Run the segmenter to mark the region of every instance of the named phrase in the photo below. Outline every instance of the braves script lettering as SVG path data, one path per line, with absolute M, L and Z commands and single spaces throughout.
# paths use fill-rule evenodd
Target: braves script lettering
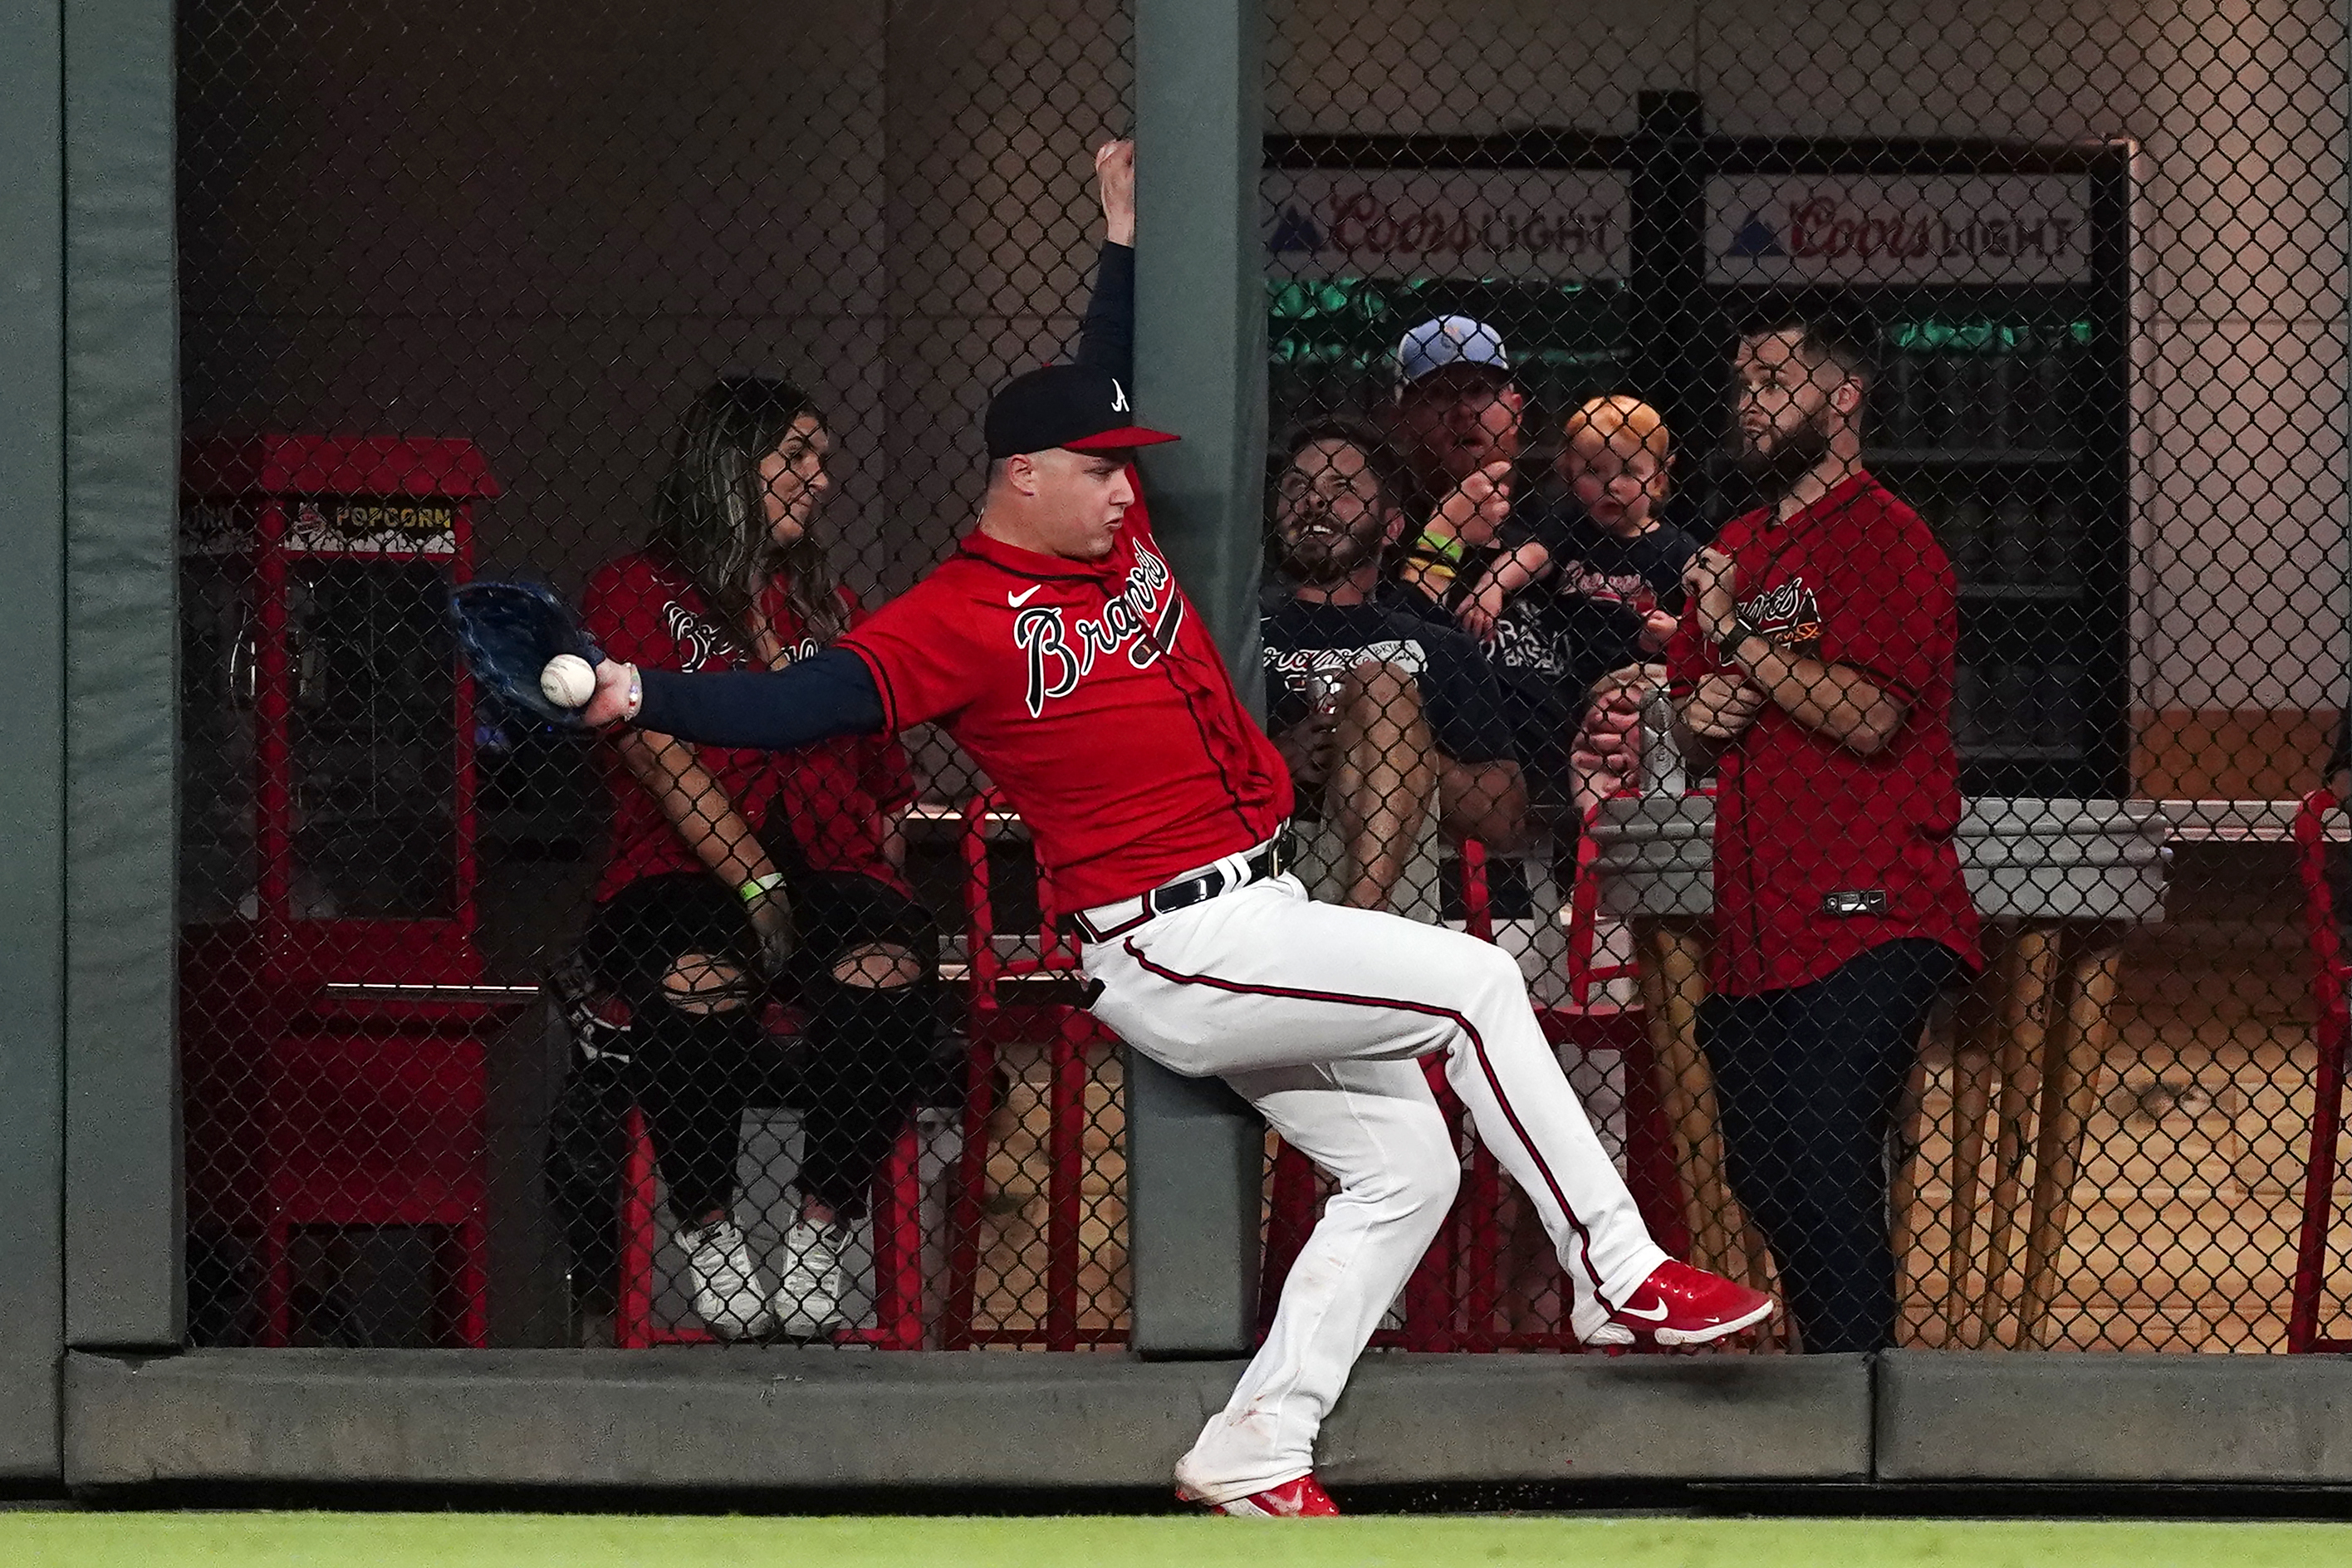
M 715 626 L 678 603 L 672 601 L 665 605 L 664 615 L 669 635 L 678 646 L 681 669 L 689 673 L 698 670 L 719 652 L 731 648 L 731 641 Z
M 1293 688 L 1303 687 L 1307 678 L 1315 674 L 1343 675 L 1363 662 L 1383 663 L 1403 673 L 1417 676 L 1429 665 L 1423 647 L 1417 640 L 1386 639 L 1354 647 L 1289 650 L 1267 653 L 1266 663 L 1269 673 L 1278 676 Z
M 1740 616 L 1786 648 L 1800 652 L 1818 645 L 1822 637 L 1822 617 L 1816 596 L 1801 575 L 1740 602 Z
M 665 605 L 664 613 L 667 631 L 679 648 L 680 669 L 690 674 L 702 668 L 711 658 L 723 653 L 732 655 L 738 651 L 736 640 L 714 624 L 674 600 Z M 803 637 L 797 644 L 784 647 L 777 668 L 785 668 L 821 650 L 814 637 Z
M 1033 718 L 1040 716 L 1047 700 L 1069 695 L 1100 658 L 1126 647 L 1129 663 L 1137 669 L 1147 668 L 1172 647 L 1182 617 L 1183 599 L 1168 591 L 1171 576 L 1163 560 L 1139 543 L 1135 559 L 1118 595 L 1108 599 L 1100 616 L 1065 623 L 1064 607 L 1042 605 L 1020 611 L 1013 620 L 1013 638 L 1027 658 L 1026 710 Z M 1163 592 L 1167 600 L 1164 616 L 1160 614 Z
M 1563 563 L 1559 571 L 1556 591 L 1562 596 L 1578 596 L 1606 601 L 1622 601 L 1635 598 L 1648 585 L 1639 572 L 1609 573 L 1575 559 Z

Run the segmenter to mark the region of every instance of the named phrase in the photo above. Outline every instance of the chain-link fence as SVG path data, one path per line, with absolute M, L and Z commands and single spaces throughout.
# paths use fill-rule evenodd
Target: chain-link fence
M 1799 1343 L 2274 1350 L 2336 1320 L 2342 1243 L 2303 1235 L 2320 1057 L 2292 822 L 2325 771 L 2344 681 L 2344 89 L 2341 19 L 2324 8 L 1688 7 L 1658 18 L 1398 5 L 1375 10 L 1276 6 L 1266 190 L 1276 409 L 1298 429 L 1276 535 L 1301 585 L 1330 577 L 1327 521 L 1402 510 L 1372 611 L 1276 610 L 1268 637 L 1350 665 L 1383 637 L 1409 647 L 1438 766 L 1507 758 L 1528 793 L 1508 852 L 1488 858 L 1486 895 L 1570 1063 L 1633 1075 L 1608 1131 L 1667 1146 L 1679 1181 L 1652 1228 L 1686 1234 L 1694 1260 L 1787 1293 Z M 1548 1249 L 1507 1216 L 1499 1238 L 1465 1226 L 1448 1332 L 1491 1340 L 1561 1321 Z M 1398 885 L 1465 917 L 1444 842 L 1457 769 L 1441 777 Z M 1503 732 L 1479 734 L 1462 637 L 1485 653 Z M 1695 597 L 1685 570 L 1711 544 L 1734 581 Z M 1343 701 L 1339 747 L 1381 742 Z
M 1045 954 L 1026 838 L 956 749 L 927 731 L 782 756 L 587 738 L 474 700 L 452 677 L 446 589 L 467 578 L 538 577 L 572 600 L 613 655 L 677 669 L 789 665 L 918 577 L 961 533 L 981 496 L 977 412 L 997 382 L 1071 345 L 1099 231 L 1089 150 L 1127 123 L 1129 23 L 1119 7 L 804 6 L 684 12 L 502 4 L 440 14 L 202 0 L 183 8 L 181 165 L 187 480 L 183 889 L 194 1336 L 212 1343 L 662 1342 L 681 1338 L 1092 1344 L 1126 1323 L 1118 1059 L 1103 1037 L 1062 1027 L 1074 988 L 1064 949 Z
M 2345 772 L 2345 29 L 2329 5 L 1596 7 L 1272 1 L 1265 15 L 1266 723 L 1297 785 L 1293 864 L 1307 890 L 1500 942 L 1652 1233 L 1671 1253 L 1787 1297 L 1768 1349 L 1971 1345 L 2255 1352 L 2344 1336 L 2348 1206 L 2332 1162 L 2344 1021 L 2321 868 L 2344 819 L 2304 798 Z M 898 1347 L 1118 1343 L 1129 1323 L 1119 1044 L 1084 1010 L 1076 944 L 1016 810 L 932 730 L 775 753 L 585 735 L 483 700 L 454 673 L 445 600 L 466 579 L 542 578 L 614 656 L 666 668 L 783 668 L 816 653 L 950 552 L 983 503 L 980 413 L 1001 383 L 1133 316 L 1129 267 L 1107 252 L 1093 150 L 1131 125 L 1130 10 L 1088 0 L 566 11 L 510 0 L 442 15 L 193 0 L 180 13 L 184 462 L 182 893 L 192 1335 L 206 1344 L 818 1341 Z M 1385 1329 L 1414 1349 L 1574 1348 L 1558 1246 L 1438 1084 L 1466 1161 L 1461 1198 Z M 1266 1310 L 1325 1190 L 1301 1156 L 1269 1142 Z

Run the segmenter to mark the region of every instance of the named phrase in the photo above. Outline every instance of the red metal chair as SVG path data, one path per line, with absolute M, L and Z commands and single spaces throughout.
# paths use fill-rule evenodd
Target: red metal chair
M 1060 930 L 1050 878 L 1039 876 L 1040 928 L 1019 943 L 1035 955 L 1011 956 L 1002 950 L 988 849 L 1019 821 L 991 794 L 970 800 L 961 816 L 968 948 L 967 1067 L 961 1145 L 948 1201 L 947 1280 L 939 1341 L 949 1350 L 990 1343 L 1034 1344 L 1059 1351 L 1122 1340 L 1124 1330 L 1080 1328 L 1078 1321 L 1087 1049 L 1117 1042 L 1076 1001 L 1082 983 L 1076 944 Z M 1004 1047 L 1043 1041 L 1049 1050 L 1046 1305 L 1045 1320 L 1033 1328 L 976 1327 L 991 1118 L 997 1102 L 996 1071 Z M 836 1341 L 894 1350 L 924 1347 L 920 1142 L 910 1125 L 877 1175 L 873 1203 L 877 1326 L 845 1331 Z M 627 1116 L 621 1225 L 621 1275 L 614 1338 L 622 1348 L 711 1342 L 700 1329 L 660 1327 L 653 1320 L 658 1223 L 654 1155 L 637 1111 Z
M 1080 1327 L 1078 1309 L 1087 1050 L 1118 1044 L 1077 1000 L 1083 984 L 1076 945 L 1064 931 L 1051 879 L 1040 866 L 1036 880 L 1039 928 L 1020 944 L 1035 955 L 1010 956 L 997 946 L 1001 931 L 989 859 L 989 845 L 1017 821 L 992 792 L 972 797 L 964 810 L 961 840 L 965 863 L 970 999 L 967 1014 L 968 1055 L 961 1149 L 949 1206 L 947 1299 L 941 1337 L 946 1349 L 968 1349 L 982 1343 L 1040 1344 L 1052 1351 L 1123 1341 L 1124 1330 Z M 996 1107 L 996 1068 L 1005 1046 L 1043 1042 L 1048 1048 L 1046 1312 L 1043 1322 L 1029 1329 L 975 1327 L 991 1118 Z
M 621 1194 L 619 1278 L 614 1324 L 614 1343 L 621 1349 L 643 1349 L 660 1344 L 714 1343 L 716 1338 L 702 1329 L 664 1327 L 654 1323 L 655 1258 L 659 1240 L 655 1156 L 641 1111 L 633 1104 L 626 1114 L 624 1135 L 625 1146 Z
M 2294 827 L 2304 898 L 2306 931 L 2313 968 L 2317 1069 L 2300 1232 L 2288 1326 L 2288 1348 L 2292 1352 L 2352 1352 L 2352 1340 L 2320 1336 L 2318 1321 L 2324 1287 L 2343 1110 L 2343 1071 L 2347 1043 L 2352 1043 L 2352 1013 L 2347 1013 L 2347 978 L 2352 973 L 2341 947 L 2326 868 L 2329 816 L 2340 811 L 2332 793 L 2315 790 L 2304 800 Z
M 921 1141 L 912 1124 L 900 1134 L 876 1179 L 872 1213 L 877 1322 L 874 1327 L 845 1330 L 835 1335 L 835 1343 L 862 1343 L 882 1349 L 916 1350 L 923 1348 L 919 1160 Z M 716 1342 L 715 1337 L 700 1328 L 660 1325 L 655 1321 L 656 1256 L 660 1238 L 655 1154 L 639 1110 L 632 1105 L 625 1119 L 618 1292 L 614 1325 L 614 1343 L 622 1349 Z
M 1668 1121 L 1657 1090 L 1657 1075 L 1645 1008 L 1640 1004 L 1621 1004 L 1595 994 L 1595 986 L 1618 977 L 1639 975 L 1639 962 L 1597 965 L 1598 878 L 1594 870 L 1597 850 L 1590 816 L 1580 841 L 1577 868 L 1570 890 L 1567 967 L 1570 999 L 1564 1006 L 1538 1005 L 1537 1014 L 1554 1047 L 1572 1044 L 1587 1053 L 1614 1052 L 1622 1062 L 1626 1114 L 1628 1184 L 1658 1244 L 1679 1258 L 1689 1246 L 1685 1202 Z
M 1552 1331 L 1501 1331 L 1495 1325 L 1502 1288 L 1501 1168 L 1494 1154 L 1474 1138 L 1461 1192 L 1445 1225 L 1405 1287 L 1402 1327 L 1374 1335 L 1373 1344 L 1415 1351 L 1574 1350 L 1581 1347 L 1564 1323 Z M 1570 1004 L 1535 1008 L 1548 1039 L 1556 1047 L 1572 1044 L 1587 1053 L 1618 1053 L 1623 1063 L 1630 1186 L 1654 1236 L 1672 1253 L 1686 1250 L 1687 1239 L 1669 1133 L 1655 1090 L 1650 1047 L 1641 1009 L 1588 1001 L 1591 985 L 1614 972 L 1591 964 L 1596 897 L 1590 894 L 1589 853 L 1584 853 L 1570 899 Z M 1281 1144 L 1275 1154 L 1260 1298 L 1260 1337 L 1269 1327 L 1279 1291 L 1315 1220 L 1318 1190 L 1312 1164 L 1297 1150 Z M 1487 858 L 1482 845 L 1471 843 L 1462 850 L 1465 931 L 1479 940 L 1495 941 Z M 1442 1059 L 1432 1056 L 1422 1063 L 1441 1107 L 1462 1142 L 1467 1116 L 1444 1079 Z M 1581 911 L 1583 961 L 1578 969 L 1578 911 Z M 1566 1301 L 1566 1280 L 1556 1277 L 1552 1289 Z
M 1589 816 L 1578 843 L 1575 872 L 1571 883 L 1566 962 L 1566 977 L 1572 1005 L 1582 1006 L 1592 1005 L 1595 988 L 1612 980 L 1637 975 L 1638 964 L 1633 961 L 1612 964 L 1596 964 L 1599 882 L 1592 870 L 1599 850 Z

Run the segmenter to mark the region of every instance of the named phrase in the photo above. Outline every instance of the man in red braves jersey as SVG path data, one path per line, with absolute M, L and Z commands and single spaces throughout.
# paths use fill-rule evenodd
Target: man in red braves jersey
M 990 773 L 1022 815 L 1082 934 L 1097 1015 L 1137 1048 L 1181 1074 L 1223 1077 L 1340 1185 L 1292 1270 L 1266 1343 L 1177 1469 L 1182 1494 L 1228 1513 L 1336 1512 L 1311 1476 L 1314 1436 L 1364 1344 L 1442 1224 L 1459 1182 L 1458 1154 L 1415 1058 L 1439 1052 L 1481 1135 L 1530 1194 L 1574 1281 L 1574 1328 L 1593 1345 L 1673 1347 L 1718 1341 L 1769 1316 L 1770 1298 L 1667 1259 L 1653 1241 L 1543 1037 L 1514 959 L 1491 944 L 1383 913 L 1314 902 L 1280 867 L 1277 841 L 1293 794 L 1278 752 L 1243 709 L 1225 665 L 1158 552 L 1129 456 L 1171 436 L 1134 426 L 1123 380 L 1085 362 L 1024 374 L 996 395 L 984 422 L 992 470 L 982 517 L 949 561 L 825 653 L 777 675 L 679 676 L 606 662 L 584 717 L 720 743 L 782 746 L 937 720 Z
M 1955 575 L 1926 523 L 1861 467 L 1862 417 L 1870 369 L 1860 345 L 1815 322 L 1790 321 L 1741 339 L 1737 360 L 1741 458 L 1770 503 L 1729 523 L 1688 570 L 1689 605 L 1668 658 L 1679 741 L 1697 765 L 1717 764 L 1714 990 L 1701 1012 L 1735 1188 L 1769 1236 L 1807 1351 L 1870 1351 L 1891 1342 L 1895 1308 L 1884 1157 L 1887 1130 L 1934 997 L 1957 971 L 1979 963 L 1976 918 L 1953 842 L 1962 805 L 1948 723 L 1957 634 Z
M 603 747 L 614 804 L 610 852 L 582 952 L 585 965 L 627 1025 L 620 1053 L 666 1184 L 699 1318 L 719 1337 L 819 1337 L 840 1321 L 842 1225 L 864 1210 L 874 1171 L 910 1112 L 937 1042 L 936 932 L 898 871 L 892 824 L 914 790 L 898 742 L 879 737 L 835 740 L 784 756 L 628 732 Z M 586 628 L 614 658 L 678 671 L 790 668 L 857 624 L 857 601 L 834 577 L 814 527 L 828 483 L 829 435 L 803 393 L 768 377 L 726 376 L 703 391 L 686 414 L 646 548 L 600 569 L 584 595 Z M 742 1116 L 774 1079 L 777 1054 L 760 1023 L 761 984 L 785 986 L 807 1016 L 805 1065 L 793 1086 L 804 1131 L 797 1221 L 786 1227 L 771 1289 L 732 1212 Z

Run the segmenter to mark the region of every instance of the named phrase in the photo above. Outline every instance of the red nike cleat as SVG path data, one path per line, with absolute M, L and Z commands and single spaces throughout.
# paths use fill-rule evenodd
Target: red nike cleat
M 1310 1473 L 1266 1489 L 1220 1503 L 1202 1504 L 1212 1511 L 1237 1517 L 1272 1518 L 1339 1517 L 1340 1510 Z M 1179 1496 L 1188 1501 L 1201 1501 L 1180 1489 Z
M 1769 1320 L 1779 1308 L 1773 1297 L 1724 1278 L 1670 1259 L 1654 1269 L 1631 1299 L 1622 1303 L 1589 1342 L 1592 1346 L 1655 1351 L 1693 1347 L 1720 1340 Z

